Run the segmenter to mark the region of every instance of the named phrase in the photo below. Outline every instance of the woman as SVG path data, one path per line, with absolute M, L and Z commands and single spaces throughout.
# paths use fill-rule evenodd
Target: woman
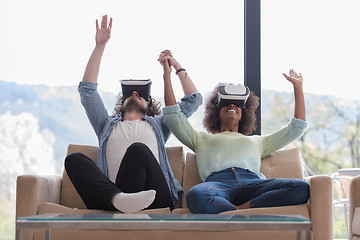
M 295 113 L 289 125 L 268 136 L 249 136 L 255 128 L 255 112 L 258 105 L 258 98 L 251 92 L 244 109 L 237 107 L 233 104 L 219 108 L 215 104 L 217 93 L 213 93 L 207 101 L 205 113 L 204 124 L 209 133 L 195 131 L 181 112 L 173 94 L 170 78 L 171 68 L 169 57 L 165 56 L 161 59 L 164 69 L 165 97 L 167 106 L 163 110 L 165 123 L 177 138 L 196 153 L 200 177 L 204 182 L 190 189 L 186 197 L 188 207 L 194 213 L 218 213 L 226 211 L 239 209 L 291 205 L 306 203 L 309 197 L 309 186 L 306 182 L 296 179 L 268 179 L 260 172 L 261 158 L 266 156 L 292 142 L 302 136 L 307 126 L 305 115 L 305 106 L 302 86 L 303 82 L 302 76 L 291 69 L 289 75 L 284 74 L 285 78 L 293 84 L 295 99 Z

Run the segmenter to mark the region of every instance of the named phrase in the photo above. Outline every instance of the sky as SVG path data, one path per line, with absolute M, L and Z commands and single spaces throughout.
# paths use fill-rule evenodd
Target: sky
M 81 80 L 88 60 L 95 45 L 95 19 L 100 19 L 104 13 L 113 18 L 112 36 L 106 47 L 101 64 L 98 82 L 100 90 L 116 93 L 120 91 L 119 79 L 153 79 L 152 96 L 163 96 L 162 66 L 157 62 L 158 54 L 165 49 L 171 49 L 175 57 L 188 72 L 198 89 L 204 95 L 211 90 L 220 82 L 243 83 L 243 51 L 244 9 L 242 0 L 185 0 L 181 1 L 167 0 L 131 0 L 105 0 L 101 1 L 85 0 L 64 0 L 60 1 L 44 0 L 1 0 L 0 19 L 2 26 L 0 41 L 0 80 L 14 82 L 21 84 L 45 84 L 51 86 L 76 86 Z M 262 45 L 261 66 L 262 88 L 283 91 L 292 91 L 291 85 L 281 74 L 293 68 L 304 76 L 304 92 L 325 95 L 333 95 L 346 98 L 360 99 L 358 92 L 360 73 L 357 69 L 359 64 L 360 48 L 360 16 L 357 12 L 360 7 L 360 0 L 344 0 L 340 2 L 333 0 L 263 0 L 261 9 Z M 178 79 L 173 72 L 172 78 L 177 99 L 183 96 Z

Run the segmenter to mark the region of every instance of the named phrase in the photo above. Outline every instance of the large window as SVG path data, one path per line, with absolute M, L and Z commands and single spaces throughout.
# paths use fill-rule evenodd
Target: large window
M 0 10 L 0 19 L 3 24 L 2 35 L 0 42 L 0 80 L 31 84 L 46 84 L 52 86 L 74 85 L 81 80 L 87 61 L 95 44 L 94 38 L 95 32 L 95 18 L 101 19 L 102 14 L 107 14 L 114 19 L 112 34 L 103 58 L 99 79 L 99 88 L 106 91 L 117 93 L 121 88 L 117 81 L 124 78 L 150 78 L 154 81 L 153 96 L 162 96 L 162 69 L 156 60 L 160 52 L 164 49 L 171 49 L 178 60 L 186 67 L 202 93 L 208 92 L 219 82 L 238 82 L 243 80 L 243 46 L 244 2 L 237 0 L 198 0 L 170 1 L 162 0 L 150 1 L 144 0 L 124 1 L 106 0 L 101 2 L 97 1 L 74 1 L 68 0 L 56 2 L 49 2 L 44 0 L 24 1 L 15 1 L 5 0 Z M 177 98 L 182 96 L 181 88 L 176 87 Z
M 356 10 L 360 7 L 360 2 L 355 0 L 335 1 L 297 1 L 276 0 L 272 1 L 262 1 L 261 6 L 261 67 L 263 98 L 263 124 L 269 123 L 267 130 L 274 130 L 269 126 L 278 127 L 272 122 L 276 118 L 286 118 L 292 115 L 293 109 L 292 86 L 281 74 L 292 68 L 303 74 L 309 128 L 305 136 L 302 140 L 312 150 L 303 154 L 310 164 L 315 161 L 312 167 L 319 173 L 331 172 L 341 167 L 355 167 L 360 166 L 359 146 L 358 141 L 352 140 L 358 138 L 359 109 L 359 101 L 360 97 L 358 90 L 360 75 L 357 70 L 359 62 L 358 57 L 360 53 L 360 35 L 358 29 L 360 17 Z M 270 89 L 283 93 L 265 92 Z M 324 162 L 324 166 L 320 166 L 319 162 Z
M 330 95 L 353 99 L 360 99 L 360 95 L 356 87 L 360 74 L 357 70 L 359 64 L 358 57 L 360 53 L 360 37 L 358 25 L 360 18 L 358 12 L 360 2 L 356 0 L 346 0 L 342 1 L 328 0 L 313 1 L 309 0 L 274 0 L 261 2 L 261 31 L 262 85 L 264 89 L 275 89 L 279 91 L 292 91 L 290 87 L 282 77 L 281 73 L 293 68 L 303 73 L 305 79 L 304 88 L 307 93 Z
M 339 168 L 360 167 L 360 98 L 359 89 L 360 74 L 357 70 L 359 63 L 358 57 L 360 53 L 359 14 L 360 2 L 356 0 L 346 0 L 342 1 L 328 0 L 313 1 L 309 0 L 272 0 L 261 2 L 261 38 L 262 118 L 262 128 L 264 134 L 274 131 L 287 121 L 293 113 L 294 102 L 291 85 L 283 78 L 282 74 L 292 68 L 302 73 L 304 80 L 304 87 L 309 127 L 304 136 L 296 144 L 301 150 L 304 161 L 315 174 L 331 174 L 337 172 Z M 345 216 L 343 208 L 335 208 L 334 217 L 334 239 L 346 238 Z
M 0 10 L 0 20 L 2 27 L 0 42 L 0 171 L 3 181 L 0 181 L 0 204 L 6 208 L 0 208 L 0 219 L 7 219 L 0 223 L 0 234 L 4 239 L 14 239 L 15 192 L 16 176 L 22 174 L 50 174 L 62 172 L 66 148 L 69 143 L 97 145 L 97 139 L 88 121 L 81 105 L 77 91 L 77 85 L 81 80 L 88 60 L 95 45 L 95 18 L 100 19 L 104 13 L 113 18 L 112 36 L 107 46 L 102 60 L 99 77 L 99 88 L 106 106 L 111 114 L 120 86 L 118 79 L 152 78 L 153 82 L 152 89 L 152 96 L 160 99 L 163 95 L 163 86 L 162 67 L 157 61 L 160 52 L 165 49 L 171 49 L 175 57 L 186 69 L 200 91 L 204 96 L 220 82 L 243 82 L 244 70 L 244 0 L 185 0 L 181 1 L 167 0 L 133 0 L 129 1 L 107 0 L 100 1 L 88 0 L 68 0 L 58 1 L 34 0 L 30 1 L 12 0 L 2 0 Z M 182 97 L 183 93 L 177 77 L 173 73 L 173 81 L 177 99 Z M 193 116 L 191 121 L 197 121 L 201 129 L 201 108 L 197 117 Z

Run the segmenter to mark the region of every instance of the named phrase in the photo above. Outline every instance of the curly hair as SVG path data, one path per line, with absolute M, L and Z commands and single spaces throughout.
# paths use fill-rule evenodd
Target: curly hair
M 239 125 L 238 132 L 246 136 L 251 134 L 256 128 L 256 117 L 255 112 L 259 105 L 259 98 L 255 94 L 255 93 L 251 91 L 246 103 L 245 108 L 242 108 L 242 116 Z M 219 116 L 220 112 L 220 108 L 216 106 L 217 90 L 217 86 L 210 94 L 207 99 L 205 107 L 205 115 L 203 120 L 203 124 L 206 130 L 211 133 L 215 134 L 221 132 L 220 125 L 220 121 Z
M 157 101 L 153 98 L 152 97 L 148 103 L 148 108 L 146 112 L 147 115 L 150 116 L 161 115 L 161 105 L 159 101 Z M 122 95 L 120 93 L 117 100 L 118 101 L 116 101 L 113 114 L 116 116 L 119 116 L 120 112 L 123 115 L 122 109 L 123 111 L 123 106 L 124 100 Z

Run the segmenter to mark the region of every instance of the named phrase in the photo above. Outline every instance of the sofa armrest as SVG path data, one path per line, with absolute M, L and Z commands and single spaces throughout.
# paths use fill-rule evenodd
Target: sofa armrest
M 16 217 L 31 216 L 37 214 L 40 206 L 45 202 L 58 203 L 60 202 L 60 198 L 61 182 L 62 178 L 60 175 L 48 176 L 26 175 L 22 175 L 17 178 L 16 210 Z
M 355 209 L 360 207 L 360 190 L 359 192 L 360 186 L 360 176 L 358 176 L 353 178 L 350 184 L 349 206 L 349 239 L 351 239 L 353 238 L 353 234 L 352 227 Z
M 332 181 L 331 177 L 327 176 L 312 176 L 304 179 L 309 183 L 310 187 L 310 213 L 312 224 L 312 230 L 314 235 L 314 239 L 318 240 L 333 239 L 333 228 L 332 195 Z

